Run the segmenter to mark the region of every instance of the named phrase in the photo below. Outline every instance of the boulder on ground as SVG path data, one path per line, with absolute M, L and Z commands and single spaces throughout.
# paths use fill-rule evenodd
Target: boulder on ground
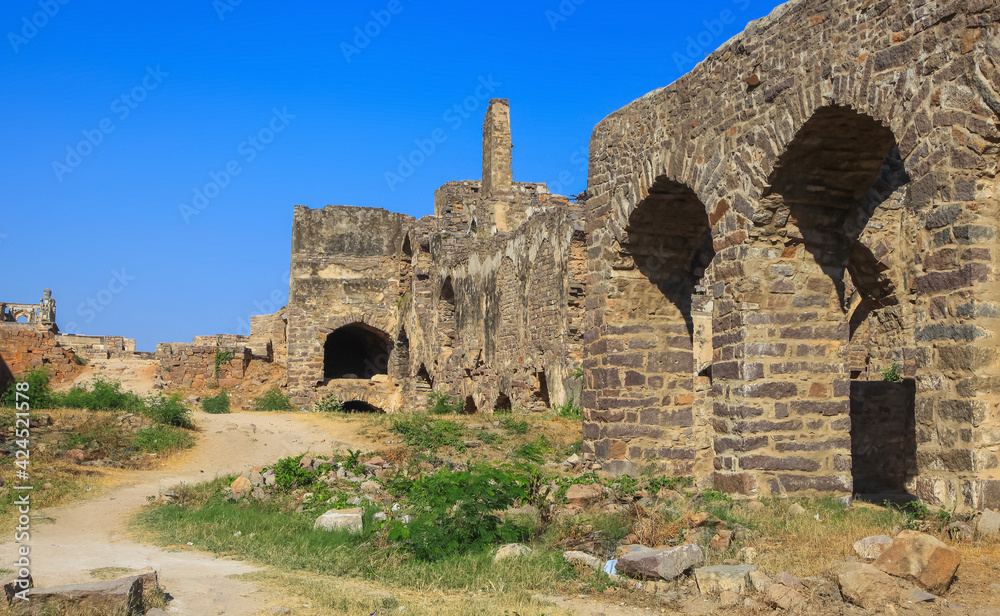
M 722 551 L 723 550 L 728 549 L 732 541 L 733 535 L 733 531 L 729 530 L 719 530 L 709 543 L 709 548 Z
M 577 551 L 564 551 L 563 554 L 564 559 L 572 563 L 580 563 L 595 569 L 600 570 L 602 567 L 602 562 L 596 557 L 581 551 Z
M 801 605 L 806 601 L 805 597 L 797 591 L 782 584 L 770 584 L 766 593 L 766 599 L 771 605 L 784 610 L 789 610 Z
M 573 484 L 568 489 L 566 493 L 566 497 L 568 504 L 573 506 L 584 507 L 604 499 L 604 490 L 600 485 L 592 484 Z
M 508 558 L 526 555 L 531 553 L 532 549 L 522 544 L 513 543 L 501 546 L 494 557 L 494 562 L 496 562 Z
M 253 489 L 253 485 L 249 479 L 243 476 L 240 476 L 233 481 L 230 486 L 232 495 L 243 496 L 250 493 Z
M 347 509 L 330 509 L 315 520 L 314 529 L 320 529 L 329 531 L 336 530 L 346 530 L 353 533 L 360 533 L 363 529 L 363 509 L 359 507 Z
M 773 583 L 781 584 L 797 591 L 804 591 L 806 588 L 800 579 L 784 571 L 775 574 L 773 578 Z
M 26 616 L 39 616 L 50 613 L 66 613 L 70 604 L 76 612 L 89 613 L 132 613 L 142 607 L 143 583 L 138 575 L 122 579 L 78 584 L 65 585 L 47 588 L 34 588 L 27 591 L 28 602 L 17 599 L 10 605 L 14 613 Z
M 837 576 L 837 583 L 844 598 L 849 602 L 869 610 L 880 609 L 886 605 L 894 603 L 899 599 L 899 590 L 894 580 L 888 575 L 871 564 L 847 561 L 843 566 Z
M 853 548 L 858 557 L 870 562 L 877 558 L 892 544 L 892 539 L 885 535 L 875 535 L 859 540 L 853 544 Z
M 954 577 L 961 560 L 958 550 L 929 535 L 915 531 L 903 530 L 893 541 L 889 548 L 882 553 L 873 563 L 875 567 L 891 575 L 913 581 L 929 592 L 940 595 L 948 589 Z
M 977 528 L 980 534 L 988 536 L 1000 534 L 1000 514 L 990 509 L 984 509 L 977 524 Z
M 695 568 L 694 573 L 698 588 L 702 594 L 719 594 L 729 591 L 741 594 L 745 592 L 749 584 L 749 574 L 758 568 L 754 565 L 745 565 L 724 565 Z
M 791 515 L 798 516 L 807 515 L 807 510 L 800 505 L 795 503 L 788 508 L 788 513 Z
M 144 596 L 148 596 L 158 589 L 158 576 L 156 571 L 152 567 L 148 566 L 143 568 L 115 578 L 121 580 L 128 578 L 138 577 L 142 583 Z
M 620 557 L 616 566 L 618 572 L 637 578 L 660 579 L 669 581 L 675 579 L 687 570 L 700 565 L 704 562 L 704 556 L 701 548 L 696 545 L 684 545 L 679 547 L 660 549 L 653 549 L 627 553 Z

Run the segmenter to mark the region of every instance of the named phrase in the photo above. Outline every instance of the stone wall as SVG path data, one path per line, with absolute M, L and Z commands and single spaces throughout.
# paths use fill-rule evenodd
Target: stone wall
M 689 472 L 722 490 L 763 495 L 854 492 L 854 484 L 877 485 L 859 452 L 853 425 L 893 426 L 893 447 L 905 453 L 884 467 L 884 478 L 932 504 L 977 508 L 1000 505 L 1000 419 L 996 397 L 1000 374 L 997 350 L 996 220 L 1000 95 L 1000 8 L 985 0 L 908 3 L 799 0 L 783 5 L 714 52 L 688 75 L 608 116 L 594 130 L 588 193 L 589 277 L 585 371 L 585 453 L 628 470 L 652 456 L 668 472 Z M 871 380 L 894 363 L 914 387 L 900 390 L 901 408 L 887 412 Z
M 59 344 L 53 331 L 48 327 L 27 324 L 5 323 L 0 328 L 0 388 L 16 377 L 21 377 L 32 370 L 46 368 L 53 382 L 60 382 L 71 378 L 78 369 L 73 360 L 73 353 Z
M 219 336 L 197 336 L 192 343 L 162 343 L 157 345 L 155 355 L 159 363 L 156 368 L 156 374 L 162 381 L 164 385 L 176 387 L 201 389 L 211 385 L 217 385 L 224 388 L 240 385 L 253 356 L 247 345 L 249 338 L 245 336 L 221 335 Z M 227 355 L 232 359 L 220 363 L 216 372 L 216 353 Z
M 58 334 L 56 338 L 60 345 L 90 359 L 129 358 L 133 357 L 135 353 L 135 340 L 119 336 L 96 336 L 65 334 Z

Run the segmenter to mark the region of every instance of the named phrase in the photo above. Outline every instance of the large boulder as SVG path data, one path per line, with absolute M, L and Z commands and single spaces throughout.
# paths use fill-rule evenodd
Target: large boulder
M 837 582 L 843 596 L 846 600 L 867 610 L 882 609 L 885 605 L 896 603 L 899 597 L 899 591 L 895 581 L 887 574 L 870 564 L 850 561 L 844 564 L 837 576 Z
M 707 567 L 694 568 L 694 575 L 699 589 L 702 594 L 720 594 L 727 591 L 743 594 L 749 585 L 749 574 L 758 568 L 754 565 L 722 565 Z
M 880 556 L 892 543 L 892 539 L 885 535 L 875 535 L 859 540 L 853 544 L 853 548 L 858 557 L 869 562 L 874 560 Z
M 13 613 L 28 616 L 38 616 L 51 613 L 130 613 L 141 608 L 143 593 L 143 581 L 138 575 L 122 579 L 44 588 L 33 588 L 27 591 L 28 602 L 16 598 L 11 605 Z
M 573 484 L 568 489 L 566 493 L 566 499 L 570 505 L 581 507 L 585 507 L 596 502 L 603 500 L 605 495 L 603 489 L 600 485 L 592 484 Z
M 1000 514 L 989 509 L 985 509 L 978 520 L 977 527 L 980 534 L 987 536 L 1000 534 Z
M 696 545 L 684 545 L 679 547 L 660 549 L 652 549 L 628 553 L 621 556 L 618 560 L 616 568 L 619 572 L 635 578 L 660 579 L 668 581 L 675 579 L 687 570 L 701 565 L 704 561 L 704 555 L 701 548 Z
M 254 487 L 250 480 L 246 477 L 240 476 L 233 481 L 230 486 L 232 494 L 236 496 L 243 496 L 250 493 Z
M 346 530 L 353 533 L 360 533 L 363 529 L 363 509 L 359 507 L 347 509 L 330 509 L 315 520 L 314 529 L 319 529 L 328 531 L 337 530 Z
M 929 535 L 915 531 L 903 530 L 893 541 L 889 548 L 882 553 L 873 563 L 875 567 L 891 575 L 914 581 L 929 592 L 939 595 L 945 592 L 951 584 L 961 560 L 958 550 Z
M 511 544 L 506 544 L 500 547 L 494 557 L 494 563 L 505 559 L 527 555 L 533 552 L 531 548 L 522 544 L 513 543 Z
M 596 557 L 581 551 L 577 551 L 563 551 L 563 558 L 570 563 L 580 563 L 594 569 L 599 570 L 602 568 L 602 562 Z
M 791 610 L 805 603 L 806 599 L 802 594 L 795 590 L 782 584 L 774 583 L 769 586 L 765 594 L 766 601 L 771 605 L 784 610 Z

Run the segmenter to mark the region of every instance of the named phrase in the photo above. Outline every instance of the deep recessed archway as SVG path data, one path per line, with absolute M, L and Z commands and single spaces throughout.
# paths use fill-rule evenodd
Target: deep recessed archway
M 343 403 L 343 411 L 350 413 L 370 413 L 385 414 L 384 410 L 362 400 L 351 400 Z
M 324 377 L 328 379 L 340 379 L 344 378 L 367 379 L 377 374 L 387 374 L 388 363 L 391 349 L 390 337 L 386 333 L 361 323 L 355 323 L 340 328 L 328 334 L 324 347 Z

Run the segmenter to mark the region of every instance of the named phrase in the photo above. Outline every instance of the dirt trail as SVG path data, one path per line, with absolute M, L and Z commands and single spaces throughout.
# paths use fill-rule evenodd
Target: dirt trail
M 54 389 L 68 389 L 72 386 L 81 386 L 90 388 L 95 380 L 99 378 L 104 380 L 120 382 L 124 390 L 132 391 L 144 397 L 149 395 L 155 391 L 152 386 L 157 360 L 136 358 L 114 359 L 91 359 L 80 375 L 75 378 L 72 382 L 63 384 Z
M 366 440 L 355 435 L 356 424 L 334 424 L 318 416 L 307 414 L 239 413 L 228 415 L 210 415 L 198 413 L 195 418 L 202 431 L 196 447 L 166 464 L 163 470 L 138 473 L 134 482 L 119 485 L 90 500 L 61 508 L 32 512 L 31 571 L 37 586 L 94 581 L 87 571 L 103 567 L 125 567 L 135 569 L 151 566 L 159 572 L 161 584 L 174 599 L 168 612 L 179 614 L 216 615 L 247 615 L 255 613 L 263 603 L 263 594 L 249 584 L 226 578 L 231 575 L 256 570 L 251 565 L 220 559 L 192 548 L 170 551 L 135 542 L 128 536 L 126 525 L 131 513 L 147 503 L 147 496 L 155 495 L 181 482 L 197 483 L 221 475 L 241 471 L 309 450 L 324 454 L 337 447 L 366 445 Z M 0 544 L 0 563 L 14 563 L 17 543 Z M 53 518 L 51 524 L 42 517 Z M 13 564 L 0 564 L 10 569 Z

